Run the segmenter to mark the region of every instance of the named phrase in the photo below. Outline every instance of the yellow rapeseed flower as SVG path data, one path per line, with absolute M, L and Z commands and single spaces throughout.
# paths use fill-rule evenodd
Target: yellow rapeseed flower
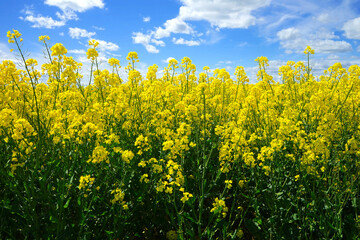
M 313 54 L 316 52 L 309 46 L 308 45 L 304 51 L 304 54 Z
M 67 53 L 67 49 L 63 46 L 64 45 L 60 43 L 56 43 L 55 45 L 50 48 L 52 49 L 50 49 L 52 53 L 51 52 L 51 56 L 58 56 L 65 55 Z

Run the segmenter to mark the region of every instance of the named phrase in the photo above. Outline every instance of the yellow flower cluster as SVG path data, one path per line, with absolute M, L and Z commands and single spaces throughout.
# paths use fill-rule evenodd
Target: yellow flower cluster
M 117 203 L 117 202 L 121 204 L 123 209 L 126 210 L 128 209 L 128 206 L 124 200 L 125 194 L 120 188 L 116 188 L 116 189 L 111 191 L 111 194 L 113 194 L 114 199 L 111 200 L 112 205 L 113 204 Z
M 188 201 L 192 196 L 193 198 L 193 195 L 191 193 L 187 192 L 184 191 L 183 193 L 183 197 L 179 200 L 182 201 L 184 203 Z
M 52 49 L 50 49 L 52 53 L 51 52 L 51 56 L 61 56 L 66 54 L 67 53 L 67 49 L 65 48 L 63 44 L 59 43 L 57 43 L 52 47 L 50 48 Z
M 227 214 L 228 210 L 228 207 L 226 207 L 225 201 L 221 199 L 217 198 L 215 198 L 215 202 L 213 203 L 213 207 L 210 211 L 210 212 L 214 212 L 216 214 L 223 214 L 221 215 L 225 218 Z
M 95 164 L 98 163 L 105 162 L 109 164 L 110 162 L 108 158 L 108 156 L 109 152 L 107 151 L 105 147 L 101 146 L 97 146 L 93 151 L 92 156 L 88 161 L 88 162 L 95 163 Z
M 22 36 L 22 35 L 19 31 L 15 30 L 12 31 L 14 32 L 8 31 L 7 34 L 8 42 L 11 43 L 15 43 L 15 40 Z M 22 41 L 22 40 L 23 39 L 19 40 Z
M 79 186 L 78 186 L 80 190 L 82 189 L 86 190 L 89 185 L 91 186 L 94 184 L 95 178 L 89 176 L 91 175 L 85 175 L 87 176 L 81 176 L 79 182 Z
M 315 54 L 315 51 L 309 46 L 308 45 L 304 51 L 304 54 Z
M 39 41 L 45 43 L 45 42 L 50 40 L 50 37 L 46 35 L 41 35 L 43 36 L 39 36 Z
M 40 66 L 34 58 L 23 61 L 29 72 L 23 70 L 10 61 L 0 62 L 0 142 L 2 149 L 7 149 L 4 155 L 7 171 L 17 174 L 18 168 L 25 169 L 33 163 L 37 167 L 58 161 L 59 165 L 66 161 L 72 162 L 77 174 L 92 173 L 80 177 L 78 189 L 83 190 L 89 189 L 97 178 L 107 179 L 107 186 L 120 186 L 105 191 L 112 203 L 120 203 L 123 209 L 129 208 L 123 197 L 129 196 L 129 207 L 136 203 L 133 187 L 140 189 L 160 201 L 180 204 L 186 208 L 188 203 L 199 202 L 199 182 L 202 178 L 209 178 L 201 186 L 216 185 L 211 187 L 225 193 L 249 191 L 254 184 L 250 179 L 255 177 L 267 179 L 280 176 L 286 167 L 292 169 L 283 174 L 295 184 L 300 184 L 306 178 L 318 178 L 325 182 L 325 175 L 342 176 L 347 174 L 358 180 L 360 149 L 360 66 L 354 65 L 345 70 L 339 62 L 328 68 L 321 77 L 312 76 L 309 64 L 290 61 L 279 69 L 280 82 L 275 81 L 267 70 L 269 62 L 265 56 L 256 59 L 259 65 L 258 82 L 251 85 L 243 67 L 236 67 L 234 80 L 226 69 L 211 70 L 206 66 L 198 75 L 196 67 L 187 56 L 180 61 L 171 59 L 162 76 L 158 76 L 158 65 L 151 65 L 145 77 L 136 68 L 137 52 L 130 52 L 126 58 L 129 62 L 124 80 L 119 76 L 120 61 L 112 57 L 108 62 L 113 71 L 93 69 L 89 77 L 89 84 L 83 85 L 82 65 L 67 55 L 67 50 L 61 43 L 51 46 L 51 61 Z M 221 195 L 212 203 L 213 195 L 204 195 L 206 208 L 225 217 L 228 211 L 224 199 L 234 197 Z M 89 42 L 88 58 L 97 63 L 99 43 L 94 40 Z M 14 42 L 21 34 L 16 31 L 8 33 L 9 41 Z M 50 37 L 40 36 L 39 41 L 46 42 Z M 313 54 L 314 50 L 308 47 L 304 54 Z M 37 162 L 31 160 L 35 154 L 40 155 Z M 346 181 L 339 181 L 338 185 L 346 185 Z

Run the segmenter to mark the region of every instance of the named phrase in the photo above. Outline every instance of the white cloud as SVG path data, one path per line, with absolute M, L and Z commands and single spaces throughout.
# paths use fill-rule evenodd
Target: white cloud
M 147 17 L 143 17 L 143 22 L 150 22 L 151 18 L 149 16 Z
M 320 53 L 330 53 L 347 52 L 352 50 L 352 48 L 351 44 L 345 41 L 336 41 L 329 39 L 323 39 L 325 40 L 315 41 L 311 41 L 311 45 L 315 50 L 316 51 Z
M 194 32 L 193 30 L 188 24 L 178 17 L 166 21 L 164 24 L 164 26 L 165 28 L 160 27 L 156 28 L 156 30 L 154 34 L 154 37 L 158 39 L 166 37 L 168 37 L 172 34 L 170 33 L 176 33 L 189 34 Z
M 56 12 L 56 16 L 61 20 L 67 22 L 69 20 L 78 20 L 78 18 L 75 12 L 71 11 L 66 10 L 68 11 L 63 11 L 63 13 Z
M 180 7 L 179 14 L 179 18 L 185 20 L 204 20 L 209 22 L 213 26 L 221 28 L 248 28 L 248 27 L 256 24 L 256 18 L 252 14 L 253 11 L 266 6 L 270 5 L 270 0 L 246 0 L 242 1 L 224 0 L 180 0 L 184 5 Z
M 347 52 L 352 50 L 351 44 L 345 41 L 333 40 L 338 38 L 335 34 L 324 29 L 320 29 L 314 34 L 308 34 L 303 32 L 296 28 L 292 27 L 277 32 L 277 36 L 280 41 L 281 46 L 285 49 L 286 53 L 290 53 L 295 52 L 301 53 L 305 49 L 307 45 L 311 46 L 315 51 L 317 53 L 326 53 Z
M 150 39 L 152 40 L 150 41 L 156 45 L 164 47 L 165 46 L 165 42 L 161 40 L 154 39 Z
M 157 42 L 153 40 L 169 37 L 173 34 L 188 34 L 198 38 L 204 34 L 196 32 L 188 22 L 189 21 L 206 21 L 210 23 L 213 31 L 223 28 L 247 28 L 250 26 L 255 25 L 257 21 L 256 17 L 252 15 L 252 12 L 262 7 L 268 6 L 270 4 L 270 0 L 245 0 L 241 1 L 227 0 L 179 0 L 182 4 L 179 10 L 179 14 L 175 18 L 169 19 L 161 26 L 155 28 L 155 30 L 147 34 L 139 33 L 140 32 L 133 33 L 133 39 L 135 43 L 144 45 L 148 52 L 160 52 L 155 46 L 150 44 L 151 43 L 161 46 L 166 44 L 156 44 Z M 196 46 L 206 41 L 200 40 L 186 40 L 182 38 L 173 38 L 172 41 L 176 44 L 181 44 L 191 46 Z M 212 44 L 217 42 L 223 38 L 220 34 L 212 33 L 211 35 L 207 34 L 210 39 L 207 43 Z M 147 18 L 143 18 L 144 22 Z
M 81 55 L 85 55 L 86 53 L 86 51 L 82 49 L 72 49 L 74 50 L 69 50 L 68 53 L 72 54 Z
M 98 42 L 99 42 L 99 43 L 98 47 L 100 51 L 116 51 L 120 49 L 120 48 L 117 44 L 110 42 L 108 42 L 103 40 L 93 39 Z
M 284 29 L 278 32 L 277 35 L 278 36 L 280 40 L 290 40 L 298 38 L 300 35 L 301 37 L 299 30 L 293 27 L 285 29 Z
M 327 23 L 331 21 L 331 18 L 328 13 L 323 13 L 319 15 L 316 19 L 318 21 L 322 23 Z
M 79 28 L 69 28 L 69 36 L 73 39 L 86 38 L 90 38 L 96 34 L 95 32 L 88 32 L 87 30 Z
M 62 13 L 56 11 L 56 15 L 59 20 L 54 19 L 53 17 L 45 16 L 39 14 L 35 14 L 31 7 L 26 7 L 26 9 L 22 11 L 25 15 L 25 17 L 20 17 L 21 20 L 27 21 L 33 23 L 32 28 L 45 28 L 50 29 L 63 26 L 70 20 L 78 20 L 76 12 L 83 12 L 95 7 L 101 8 L 105 7 L 104 6 L 103 0 L 45 0 L 44 4 L 51 6 L 59 7 L 62 11 Z
M 165 45 L 166 44 L 162 41 L 155 42 L 158 41 L 151 38 L 153 33 L 148 34 L 144 34 L 140 32 L 134 32 L 132 38 L 134 43 L 138 44 L 142 44 L 146 49 L 149 53 L 158 53 L 159 51 L 154 45 L 150 44 L 151 42 L 155 41 L 154 43 L 158 45 L 161 44 Z
M 45 0 L 45 4 L 52 6 L 55 6 L 61 9 L 65 12 L 66 11 L 83 12 L 95 7 L 102 8 L 100 9 L 104 8 L 104 5 L 103 0 Z
M 36 28 L 43 28 L 52 29 L 52 28 L 64 26 L 66 23 L 66 21 L 62 20 L 55 20 L 51 17 L 45 17 L 41 15 L 38 15 L 36 16 L 32 14 L 24 17 L 20 17 L 21 20 L 27 21 L 33 24 L 31 27 Z
M 91 26 L 96 30 L 101 31 L 105 30 L 105 28 L 96 26 Z
M 357 48 L 357 52 L 360 52 L 360 44 Z
M 182 38 L 177 38 L 179 39 L 173 38 L 172 40 L 174 44 L 177 44 L 191 46 L 196 46 L 200 45 L 200 41 L 186 40 Z
M 227 65 L 232 64 L 234 63 L 230 60 L 225 60 L 227 61 L 218 61 L 216 65 L 219 66 L 226 64 Z
M 343 27 L 342 30 L 344 30 L 345 34 L 344 35 L 349 39 L 359 39 L 360 41 L 360 17 L 353 19 L 346 22 Z
M 19 17 L 21 20 L 29 22 L 34 24 L 30 27 L 37 28 L 43 28 L 52 29 L 56 27 L 60 27 L 65 25 L 69 20 L 76 20 L 78 19 L 76 14 L 75 13 L 70 11 L 66 11 L 62 13 L 56 12 L 56 15 L 59 20 L 57 20 L 53 18 L 48 16 L 44 16 L 40 14 L 35 14 L 31 7 L 27 7 L 22 11 L 25 15 L 25 17 Z
M 64 32 L 60 32 L 59 34 L 60 36 L 64 36 Z

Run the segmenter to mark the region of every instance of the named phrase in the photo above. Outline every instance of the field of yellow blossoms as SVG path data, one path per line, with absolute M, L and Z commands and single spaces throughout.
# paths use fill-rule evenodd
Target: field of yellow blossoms
M 15 30 L 7 34 L 10 44 L 19 57 L 19 63 L 4 60 L 0 65 L 0 239 L 274 239 L 358 239 L 360 235 L 359 181 L 360 165 L 360 66 L 354 65 L 345 70 L 339 62 L 333 65 L 317 78 L 312 75 L 310 58 L 314 51 L 308 46 L 305 51 L 308 62 L 290 62 L 279 68 L 280 82 L 275 82 L 267 72 L 268 62 L 266 57 L 256 58 L 259 66 L 257 84 L 250 84 L 243 67 L 237 66 L 233 80 L 225 69 L 198 69 L 186 56 L 180 62 L 171 59 L 161 78 L 157 77 L 158 65 L 150 66 L 145 77 L 137 70 L 138 54 L 132 51 L 127 55 L 126 77 L 119 76 L 120 62 L 113 58 L 99 66 L 96 41 L 90 41 L 87 56 L 92 63 L 88 79 L 84 79 L 82 65 L 67 54 L 67 50 L 60 42 L 50 46 L 48 36 L 40 36 L 38 40 L 44 43 L 47 63 L 39 67 L 36 59 L 26 58 L 21 47 L 21 34 Z M 105 67 L 110 70 L 98 70 Z

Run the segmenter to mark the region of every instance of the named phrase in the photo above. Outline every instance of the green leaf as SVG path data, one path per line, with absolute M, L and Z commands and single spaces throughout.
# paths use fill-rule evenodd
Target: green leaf
M 188 219 L 192 222 L 196 224 L 199 223 L 187 213 L 184 213 L 183 216 Z
M 67 201 L 64 206 L 64 209 L 68 208 L 69 202 L 70 204 L 71 196 Z

